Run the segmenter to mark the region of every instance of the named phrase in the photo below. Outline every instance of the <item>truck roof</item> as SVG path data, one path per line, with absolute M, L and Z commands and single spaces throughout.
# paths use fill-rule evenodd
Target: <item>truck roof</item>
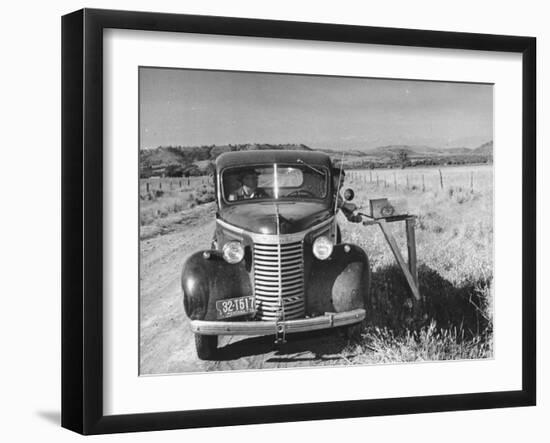
M 297 163 L 298 158 L 306 163 L 331 167 L 331 162 L 328 154 L 317 151 L 295 150 L 249 150 L 243 151 L 226 152 L 218 156 L 216 160 L 216 168 L 218 171 L 227 167 L 279 163 Z

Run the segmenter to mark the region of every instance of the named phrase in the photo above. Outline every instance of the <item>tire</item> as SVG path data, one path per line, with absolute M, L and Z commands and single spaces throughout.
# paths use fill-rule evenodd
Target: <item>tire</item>
M 214 335 L 207 335 L 195 334 L 195 342 L 197 355 L 199 359 L 204 360 L 214 360 L 217 354 L 218 336 Z

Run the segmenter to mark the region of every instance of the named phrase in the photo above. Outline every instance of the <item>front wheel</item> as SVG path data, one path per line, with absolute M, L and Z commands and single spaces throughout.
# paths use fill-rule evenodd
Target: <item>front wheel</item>
M 197 354 L 199 359 L 204 360 L 214 360 L 217 353 L 218 336 L 214 335 L 207 335 L 195 334 L 195 342 Z

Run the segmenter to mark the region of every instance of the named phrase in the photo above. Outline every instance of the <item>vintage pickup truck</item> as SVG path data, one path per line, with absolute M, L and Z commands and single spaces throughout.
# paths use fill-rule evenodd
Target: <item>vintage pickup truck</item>
M 274 335 L 277 342 L 284 342 L 288 334 L 307 331 L 357 325 L 365 319 L 368 302 L 370 271 L 367 255 L 359 246 L 338 242 L 336 214 L 343 201 L 339 195 L 339 179 L 327 154 L 311 151 L 260 150 L 223 153 L 217 158 L 215 166 L 216 224 L 211 249 L 194 252 L 184 263 L 181 279 L 184 307 L 194 333 L 198 358 L 206 360 L 216 359 L 219 335 Z

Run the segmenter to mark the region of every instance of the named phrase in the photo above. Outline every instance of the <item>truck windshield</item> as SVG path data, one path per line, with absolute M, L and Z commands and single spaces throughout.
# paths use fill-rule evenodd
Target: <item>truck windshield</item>
M 298 165 L 276 164 L 267 166 L 253 166 L 229 168 L 222 172 L 222 191 L 224 198 L 227 202 L 234 202 L 251 199 L 264 199 L 268 200 L 293 199 L 323 199 L 327 196 L 328 174 L 325 168 L 318 166 L 313 168 L 308 165 Z

